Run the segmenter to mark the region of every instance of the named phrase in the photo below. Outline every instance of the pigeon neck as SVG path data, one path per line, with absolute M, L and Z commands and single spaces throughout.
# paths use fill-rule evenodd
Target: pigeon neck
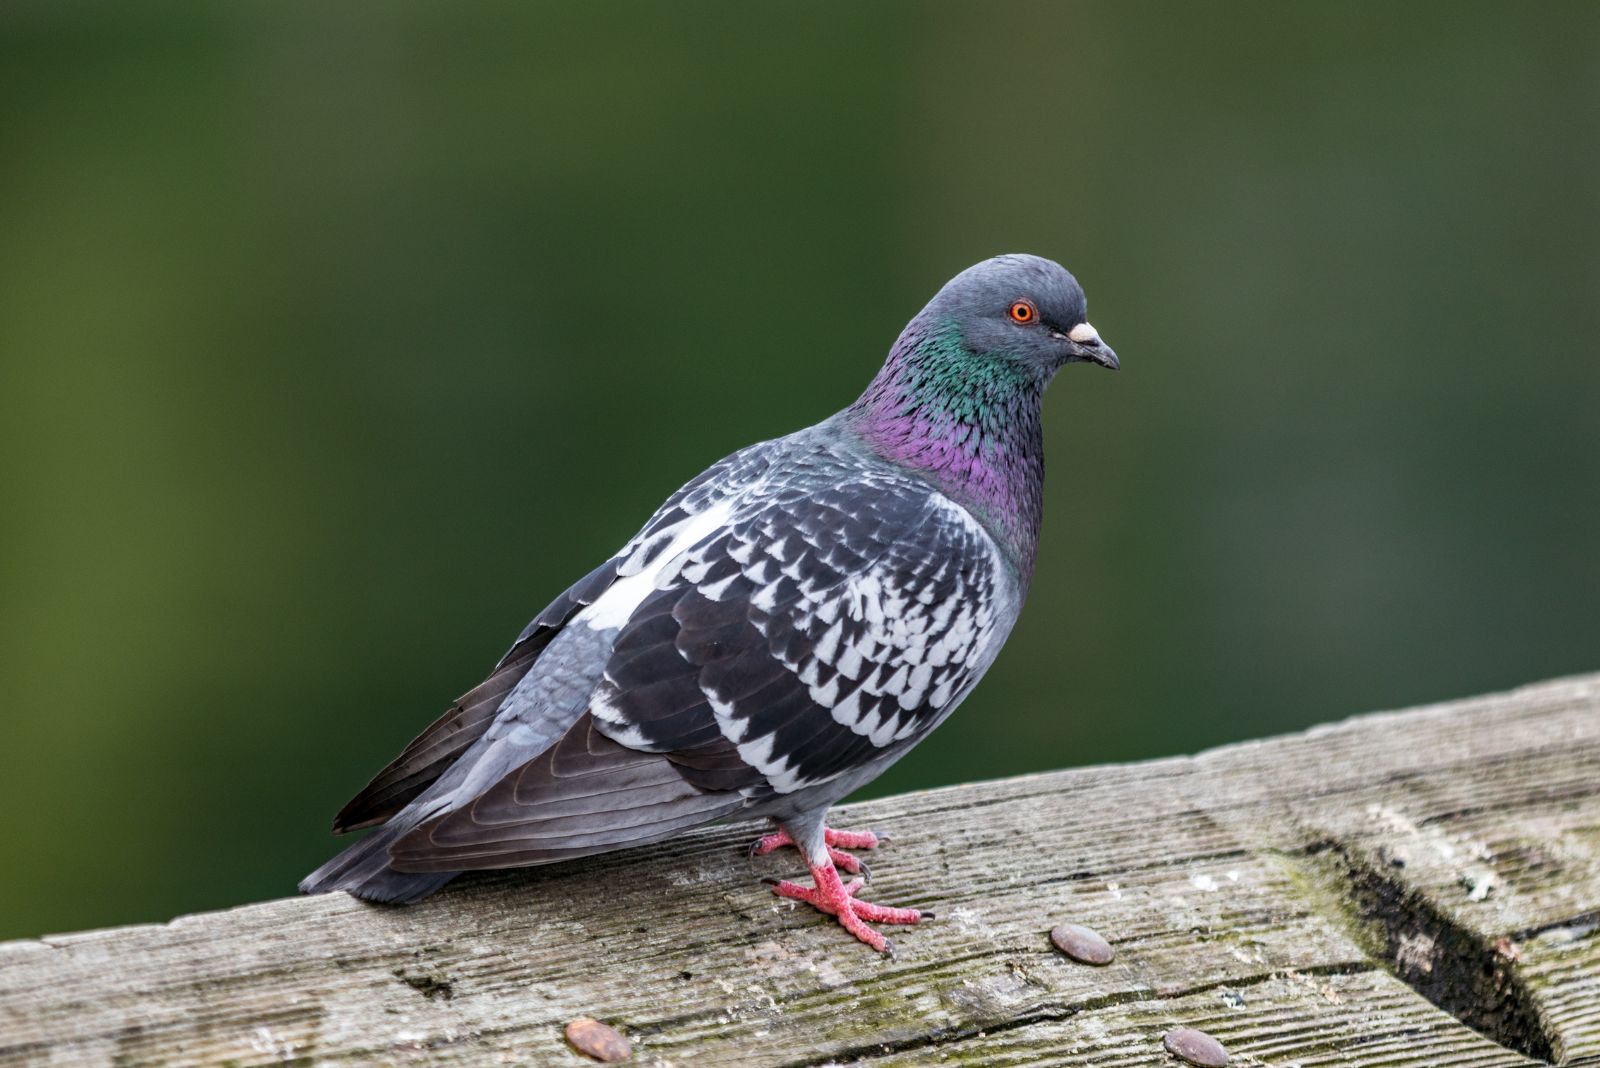
M 974 354 L 961 343 L 959 328 L 953 322 L 925 322 L 914 320 L 896 342 L 878 375 L 846 414 L 847 421 L 870 447 L 885 459 L 928 477 L 940 490 L 972 512 L 995 537 L 1025 584 L 1031 576 L 1042 507 L 1043 459 L 1040 408 L 1045 381 L 1021 363 Z

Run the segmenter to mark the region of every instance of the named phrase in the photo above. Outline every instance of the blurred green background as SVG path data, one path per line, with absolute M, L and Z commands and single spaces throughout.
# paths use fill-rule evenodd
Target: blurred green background
M 0 11 L 0 676 L 7 710 L 0 768 L 0 937 L 142 920 L 291 893 L 297 878 L 333 851 L 328 818 L 402 744 L 480 676 L 546 600 L 624 541 L 668 491 L 732 448 L 806 425 L 854 399 L 902 324 L 950 274 L 997 251 L 1034 250 L 1074 269 L 1124 372 L 1068 368 L 1046 405 L 1050 475 L 1044 544 L 1029 608 L 999 665 L 958 716 L 871 789 L 877 793 L 1048 768 L 1192 751 L 1372 709 L 1464 695 L 1600 665 L 1600 5 L 1342 5 L 653 5 L 86 5 L 12 2 Z

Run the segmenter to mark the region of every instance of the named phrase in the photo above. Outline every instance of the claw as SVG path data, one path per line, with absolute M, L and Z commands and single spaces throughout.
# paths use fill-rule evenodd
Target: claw
M 832 846 L 827 846 L 827 851 L 837 868 L 851 874 L 862 874 L 870 881 L 870 870 L 866 862 L 850 853 Z

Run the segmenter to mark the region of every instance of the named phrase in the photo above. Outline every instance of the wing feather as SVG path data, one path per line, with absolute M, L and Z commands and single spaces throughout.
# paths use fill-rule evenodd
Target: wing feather
M 630 750 L 593 730 L 593 719 L 585 714 L 552 748 L 497 783 L 470 805 L 421 825 L 390 847 L 391 865 L 403 872 L 454 871 L 540 863 L 660 840 L 686 828 L 735 812 L 742 802 L 738 794 L 700 792 L 685 781 L 665 757 Z
M 658 512 L 660 537 L 644 532 L 617 558 L 624 577 L 655 566 L 647 591 L 635 585 L 626 612 L 604 612 L 608 634 L 617 627 L 586 710 L 553 744 L 503 775 L 473 799 L 422 823 L 390 847 L 393 867 L 411 873 L 534 864 L 660 840 L 688 827 L 722 818 L 773 796 L 819 785 L 898 754 L 939 723 L 985 670 L 1015 617 L 1017 585 L 990 537 L 970 514 L 918 479 L 882 474 L 852 478 L 843 466 L 810 487 L 747 485 L 722 524 L 688 546 L 677 532 L 704 508 Z M 658 559 L 671 544 L 673 559 Z
M 335 817 L 334 832 L 343 833 L 388 821 L 418 797 L 477 743 L 494 724 L 505 703 L 551 642 L 579 611 L 598 600 L 620 577 L 636 572 L 664 548 L 671 532 L 683 519 L 760 477 L 772 461 L 759 445 L 735 453 L 712 465 L 669 497 L 639 532 L 618 553 L 574 584 L 528 624 L 487 679 L 457 700 L 448 711 L 409 743 L 402 753 L 381 770 Z M 554 729 L 557 733 L 569 724 L 560 722 Z
M 334 817 L 334 833 L 344 833 L 388 821 L 427 788 L 487 731 L 504 701 L 555 636 L 575 613 L 598 597 L 616 578 L 616 559 L 602 565 L 563 593 L 531 622 L 485 680 L 458 699 L 447 712 L 424 730 Z
M 987 667 L 1016 614 L 1004 565 L 989 536 L 971 516 L 924 484 L 906 480 L 892 484 L 840 482 L 810 495 L 782 494 L 735 518 L 728 533 L 711 537 L 690 551 L 677 582 L 648 596 L 621 634 L 591 707 L 599 730 L 629 746 L 675 758 L 687 778 L 708 789 L 739 788 L 752 797 L 814 786 L 913 744 L 946 714 Z M 715 781 L 679 753 L 705 746 L 718 736 L 748 765 L 742 780 L 730 764 L 718 765 Z

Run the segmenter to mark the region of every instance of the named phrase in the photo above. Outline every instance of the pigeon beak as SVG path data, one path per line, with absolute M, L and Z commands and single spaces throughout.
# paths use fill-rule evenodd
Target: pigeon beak
M 1071 353 L 1067 362 L 1091 362 L 1111 370 L 1120 370 L 1120 364 L 1115 352 L 1102 341 L 1098 333 L 1090 323 L 1084 322 L 1074 327 L 1069 333 L 1055 335 L 1069 342 Z

